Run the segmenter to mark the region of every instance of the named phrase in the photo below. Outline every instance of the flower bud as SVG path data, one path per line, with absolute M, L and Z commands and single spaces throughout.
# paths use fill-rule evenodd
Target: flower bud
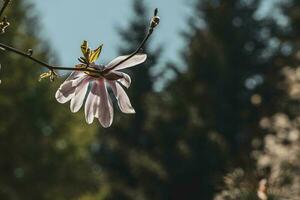
M 159 24 L 160 20 L 161 19 L 157 16 L 153 16 L 155 17 L 152 17 L 151 23 L 151 27 L 154 28 Z
M 0 32 L 1 34 L 5 33 L 6 28 L 10 26 L 10 24 L 5 16 L 2 21 L 0 23 Z

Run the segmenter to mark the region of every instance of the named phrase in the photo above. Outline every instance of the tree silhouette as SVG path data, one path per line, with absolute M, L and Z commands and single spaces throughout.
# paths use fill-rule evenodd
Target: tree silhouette
M 38 83 L 38 77 L 41 72 L 39 66 L 17 55 L 6 53 L 1 50 L 0 59 L 2 66 L 1 72 L 0 113 L 0 151 L 1 156 L 0 163 L 0 199 L 14 200 L 19 199 L 71 199 L 96 189 L 97 181 L 96 172 L 92 167 L 88 153 L 88 146 L 93 137 L 92 129 L 72 117 L 66 109 L 58 106 L 54 99 L 56 84 L 51 85 L 45 82 Z M 53 56 L 47 43 L 37 36 L 39 32 L 38 18 L 34 13 L 32 5 L 22 1 L 13 1 L 7 11 L 11 25 L 1 37 L 1 40 L 23 49 L 34 48 L 36 57 L 43 59 L 49 59 Z

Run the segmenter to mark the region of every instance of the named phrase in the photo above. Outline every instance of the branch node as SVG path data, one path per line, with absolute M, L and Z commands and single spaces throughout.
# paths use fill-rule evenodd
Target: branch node
M 6 28 L 10 26 L 10 24 L 7 19 L 7 17 L 4 17 L 0 23 L 0 32 L 1 34 L 5 33 Z
M 33 49 L 28 49 L 27 51 L 27 55 L 31 57 L 33 54 Z
M 49 72 L 42 73 L 39 77 L 39 82 L 43 81 L 42 80 L 42 79 L 49 78 L 52 83 L 58 75 L 57 74 L 54 70 L 50 69 L 52 70 L 47 71 Z
M 151 29 L 152 29 L 159 25 L 160 21 L 160 17 L 155 15 L 155 16 L 152 17 L 151 24 L 150 25 Z

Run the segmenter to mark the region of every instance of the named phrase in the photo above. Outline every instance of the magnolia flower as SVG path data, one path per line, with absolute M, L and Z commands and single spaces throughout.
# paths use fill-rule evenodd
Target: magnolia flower
M 104 66 L 95 64 L 95 62 L 98 58 L 102 48 L 101 46 L 95 50 L 89 50 L 86 40 L 81 47 L 84 56 L 79 59 L 82 64 L 75 66 L 78 68 L 88 69 L 90 71 L 73 71 L 60 87 L 57 91 L 55 96 L 58 102 L 63 104 L 71 100 L 70 107 L 71 111 L 74 113 L 79 111 L 83 104 L 85 104 L 85 114 L 86 122 L 89 124 L 93 123 L 95 117 L 98 119 L 101 125 L 105 128 L 111 126 L 113 119 L 113 105 L 107 89 L 110 87 L 118 103 L 120 110 L 124 113 L 135 113 L 130 101 L 122 86 L 129 88 L 131 83 L 131 79 L 129 75 L 123 72 L 119 71 L 120 70 L 134 66 L 142 63 L 146 60 L 147 56 L 143 54 L 136 55 L 119 65 L 118 64 L 129 56 L 121 56 L 114 59 L 108 64 Z M 92 73 L 94 69 L 95 73 Z

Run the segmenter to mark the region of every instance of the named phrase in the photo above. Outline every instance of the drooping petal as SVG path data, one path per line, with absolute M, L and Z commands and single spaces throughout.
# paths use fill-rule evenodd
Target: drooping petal
M 109 83 L 114 94 L 117 100 L 118 104 L 118 105 L 120 109 L 123 113 L 129 113 L 127 114 L 135 113 L 135 111 L 131 104 L 131 103 L 126 93 L 122 87 L 118 82 L 114 81 L 109 81 Z
M 58 102 L 63 104 L 64 103 L 68 102 L 70 100 L 74 97 L 76 88 L 86 77 L 87 76 L 80 76 L 74 79 L 74 77 L 70 78 L 70 77 L 63 83 L 57 91 L 55 95 L 56 98 Z
M 94 82 L 92 82 L 91 85 L 91 89 L 89 93 L 88 94 L 87 99 L 85 103 L 85 115 L 86 121 L 88 124 L 92 124 L 97 110 L 97 99 L 99 98 L 97 94 L 97 84 Z
M 104 74 L 104 78 L 108 80 L 109 81 L 117 81 L 121 83 L 121 84 L 127 88 L 129 88 L 131 84 L 131 79 L 129 75 L 123 72 L 117 71 L 112 70 L 111 72 L 105 75 Z
M 71 99 L 70 108 L 72 113 L 78 112 L 82 106 L 88 89 L 89 83 L 89 81 L 90 80 L 86 79 L 80 83 L 77 87 L 75 91 L 74 97 Z
M 115 70 L 119 70 L 135 66 L 142 63 L 146 60 L 147 56 L 146 54 L 140 54 L 136 55 L 124 62 L 115 68 L 113 69 Z M 116 58 L 107 65 L 106 68 L 110 69 L 123 60 L 129 57 L 128 55 L 126 56 L 121 56 Z
M 70 81 L 66 82 L 60 86 L 60 87 L 57 91 L 55 95 L 55 99 L 56 98 L 58 102 L 63 104 L 69 101 L 74 95 L 74 94 L 76 87 L 74 87 L 73 88 L 72 83 L 73 82 Z
M 74 79 L 69 81 L 72 82 L 72 86 L 75 87 L 77 87 L 81 82 L 82 84 L 82 81 L 91 78 L 86 74 L 82 73 L 79 75 Z
M 72 71 L 68 77 L 65 81 L 68 81 L 73 80 L 85 74 L 81 71 Z
M 123 78 L 116 80 L 119 82 L 124 86 L 127 88 L 129 88 L 131 84 L 131 78 L 128 74 L 121 72 L 119 73 L 122 73 Z
M 104 128 L 110 127 L 113 121 L 113 106 L 106 87 L 106 82 L 104 79 L 100 79 L 97 84 L 98 84 L 98 90 L 97 90 L 99 97 L 100 95 L 100 100 L 98 106 L 97 116 L 100 123 Z
M 115 81 L 124 77 L 122 75 L 121 72 L 115 71 L 111 71 L 108 73 L 103 75 L 103 76 L 106 80 Z

